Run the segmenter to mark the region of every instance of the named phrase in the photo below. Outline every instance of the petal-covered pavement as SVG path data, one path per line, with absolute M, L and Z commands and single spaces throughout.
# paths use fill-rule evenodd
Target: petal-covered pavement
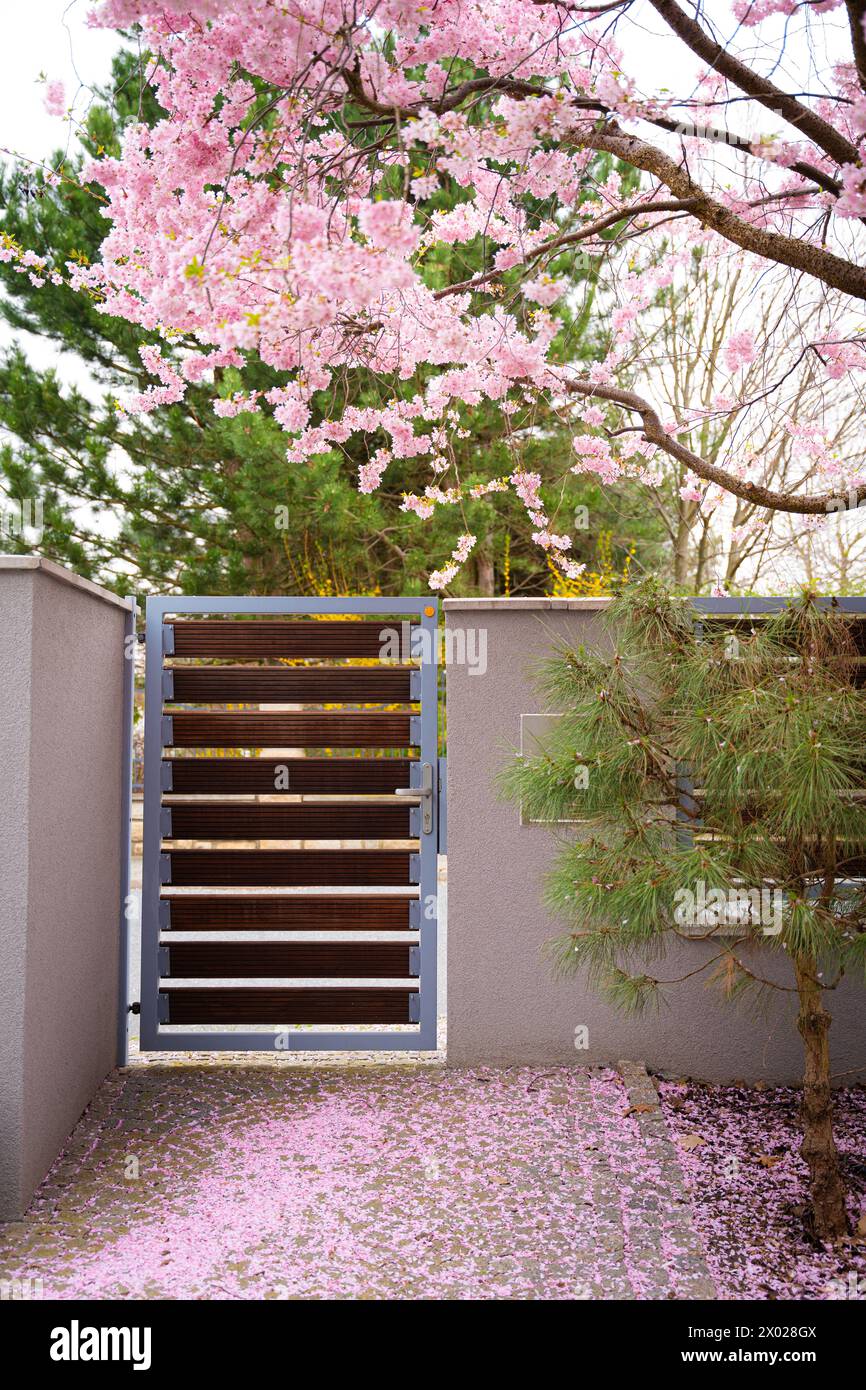
M 644 1118 L 617 1072 L 584 1069 L 459 1071 L 437 1066 L 268 1065 L 246 1061 L 136 1065 L 108 1079 L 40 1190 L 25 1222 L 6 1226 L 0 1238 L 0 1278 L 40 1281 L 42 1297 L 266 1299 L 700 1298 L 714 1295 L 700 1246 L 695 1236 L 677 1153 L 664 1132 L 647 1142 Z
M 0 1227 L 0 1279 L 47 1298 L 368 1299 L 551 1299 L 860 1298 L 866 1295 L 866 1244 L 856 1239 L 838 1251 L 824 1251 L 804 1234 L 805 1183 L 797 1146 L 796 1093 L 662 1083 L 662 1104 L 643 1067 L 622 1062 L 620 1070 L 564 1069 L 455 1070 L 434 1062 L 309 1064 L 300 1058 L 191 1057 L 144 1058 L 108 1078 L 35 1197 L 25 1221 Z M 838 1096 L 838 1131 L 854 1208 L 866 1198 L 866 1092 L 856 1088 Z
M 783 1087 L 708 1086 L 686 1081 L 661 1084 L 662 1107 L 679 1148 L 699 1229 L 720 1296 L 732 1299 L 866 1299 L 866 1087 L 856 1086 L 835 1093 L 834 1130 L 847 1192 L 852 1239 L 836 1249 L 827 1249 L 811 1235 L 806 1165 L 800 1157 L 799 1092 Z

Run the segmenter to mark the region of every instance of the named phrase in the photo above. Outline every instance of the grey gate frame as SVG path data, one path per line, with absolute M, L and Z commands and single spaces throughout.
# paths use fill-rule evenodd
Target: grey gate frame
M 144 780 L 144 830 L 141 937 L 141 1050 L 146 1051 L 275 1051 L 277 1036 L 282 1050 L 299 1051 L 435 1050 L 437 1046 L 437 849 L 439 837 L 438 680 L 438 601 L 430 598 L 346 598 L 150 596 L 146 601 L 146 654 Z M 418 925 L 420 949 L 417 1028 L 322 1032 L 277 1025 L 272 1032 L 177 1032 L 160 1022 L 161 799 L 162 795 L 164 658 L 166 654 L 166 616 L 212 615 L 287 616 L 344 614 L 410 619 L 414 650 L 416 629 L 423 630 L 420 669 L 420 715 L 412 719 L 412 745 L 419 749 L 417 761 L 413 760 L 410 782 L 422 802 L 422 766 L 427 763 L 432 772 L 431 817 L 419 817 Z

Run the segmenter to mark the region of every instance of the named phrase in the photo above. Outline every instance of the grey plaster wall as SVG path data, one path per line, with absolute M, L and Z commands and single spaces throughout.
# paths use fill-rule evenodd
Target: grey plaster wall
M 124 607 L 114 596 L 47 562 L 0 556 L 0 763 L 3 769 L 3 794 L 0 806 L 0 1217 L 18 1218 L 102 1079 L 115 1063 L 119 960 L 121 783 Z
M 801 1055 L 791 996 L 777 995 L 772 1006 L 757 1018 L 728 1003 L 700 979 L 677 987 L 669 1009 L 643 1020 L 628 1019 L 598 999 L 582 979 L 555 980 L 541 948 L 563 929 L 542 907 L 542 879 L 556 849 L 555 831 L 541 825 L 521 825 L 517 807 L 499 800 L 493 782 L 496 769 L 519 748 L 521 714 L 545 712 L 533 681 L 533 669 L 560 639 L 588 645 L 602 641 L 598 619 L 604 600 L 445 600 L 447 627 L 486 629 L 487 670 L 473 675 L 472 665 L 448 666 L 448 1061 L 455 1065 L 564 1064 L 611 1064 L 623 1057 L 638 1058 L 657 1070 L 718 1081 L 741 1079 L 794 1083 L 801 1076 Z M 852 982 L 833 995 L 831 1044 L 835 1072 L 866 1064 L 866 990 Z M 712 950 L 707 943 L 686 943 L 666 959 L 665 974 L 673 978 L 692 968 Z M 758 947 L 755 955 L 763 972 L 785 978 L 785 960 Z M 589 1050 L 575 1050 L 575 1028 L 588 1027 Z

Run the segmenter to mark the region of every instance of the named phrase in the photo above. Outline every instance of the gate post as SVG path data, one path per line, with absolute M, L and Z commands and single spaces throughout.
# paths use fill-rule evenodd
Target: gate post
M 124 628 L 124 665 L 123 683 L 121 785 L 122 809 L 120 823 L 120 874 L 119 959 L 117 1032 L 117 1066 L 125 1066 L 128 1060 L 129 988 L 129 902 L 131 878 L 131 841 L 133 774 L 133 742 L 135 689 L 136 623 L 138 608 L 135 596 L 129 595 L 126 601 L 129 606 Z

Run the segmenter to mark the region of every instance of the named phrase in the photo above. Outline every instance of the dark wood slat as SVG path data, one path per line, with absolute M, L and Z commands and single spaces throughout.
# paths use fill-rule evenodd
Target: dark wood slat
M 203 703 L 231 702 L 366 703 L 404 703 L 410 701 L 410 668 L 396 665 L 371 667 L 257 667 L 245 666 L 173 667 L 174 700 L 178 702 Z
M 250 989 L 218 989 L 195 988 L 167 990 L 169 1001 L 169 1022 L 173 1024 L 218 1023 L 270 1024 L 287 1026 L 310 1023 L 325 1024 L 400 1024 L 409 1022 L 409 999 L 416 991 L 395 988 L 345 989 L 314 988 Z
M 410 852 L 394 850 L 296 850 L 274 849 L 248 850 L 239 849 L 209 850 L 178 849 L 167 852 L 171 862 L 171 884 L 179 886 L 264 886 L 373 885 L 390 886 L 410 884 L 409 871 Z
M 718 640 L 731 633 L 747 641 L 754 630 L 761 631 L 761 626 L 765 624 L 767 615 L 734 615 L 700 614 L 700 621 L 705 632 Z M 840 630 L 847 628 L 856 654 L 866 654 L 866 617 L 846 613 L 839 621 Z M 787 645 L 793 648 L 795 644 L 793 636 Z
M 170 922 L 172 931 L 347 931 L 351 930 L 398 931 L 410 930 L 410 900 L 403 898 L 354 897 L 342 894 L 339 898 L 232 898 L 201 896 L 172 898 L 170 904 Z
M 849 879 L 866 880 L 866 856 L 863 852 L 865 846 L 861 844 L 851 846 L 844 850 L 840 847 L 837 853 L 840 861 L 844 858 L 844 869 L 840 868 L 838 878 L 843 876 Z
M 172 772 L 172 790 L 179 794 L 267 794 L 282 790 L 297 794 L 391 794 L 399 787 L 409 787 L 411 760 L 404 758 L 360 758 L 340 757 L 272 759 L 266 758 L 238 757 L 234 758 L 175 758 L 168 761 Z M 280 787 L 275 787 L 279 773 Z
M 238 747 L 268 746 L 331 747 L 405 747 L 410 741 L 410 715 L 388 713 L 317 713 L 311 714 L 273 713 L 240 713 L 179 711 L 172 714 L 173 731 L 172 740 L 175 747 L 231 746 Z
M 200 840 L 245 839 L 340 839 L 379 838 L 404 839 L 410 837 L 410 811 L 408 805 L 285 805 L 240 805 L 189 804 L 171 806 L 172 838 Z
M 173 622 L 175 656 L 273 657 L 350 657 L 381 658 L 390 633 L 400 633 L 400 620 L 377 616 L 374 620 L 345 621 L 335 620 L 191 620 Z M 383 654 L 391 655 L 388 647 Z
M 202 943 L 173 943 L 169 948 L 168 978 L 260 978 L 271 977 L 296 978 L 407 978 L 410 974 L 410 946 L 400 943 L 359 942 L 355 943 Z

